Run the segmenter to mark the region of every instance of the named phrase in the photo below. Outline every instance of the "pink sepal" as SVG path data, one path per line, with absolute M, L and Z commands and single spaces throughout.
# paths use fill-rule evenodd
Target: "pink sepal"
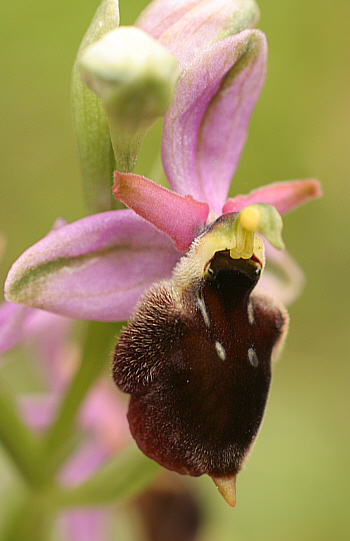
M 201 56 L 204 49 L 215 42 L 223 39 L 229 35 L 237 34 L 247 28 L 253 28 L 257 22 L 258 8 L 253 6 L 253 2 L 245 0 L 157 0 L 150 3 L 137 19 L 135 25 L 141 28 L 156 39 L 175 56 L 181 69 L 193 62 L 194 58 Z
M 233 198 L 228 200 L 222 209 L 222 213 L 237 212 L 246 206 L 256 203 L 265 203 L 274 206 L 280 214 L 284 214 L 293 210 L 300 205 L 318 197 L 322 196 L 322 191 L 319 181 L 312 179 L 307 180 L 300 180 L 281 182 L 277 182 L 257 189 L 252 191 L 246 195 L 238 195 Z
M 5 285 L 5 296 L 11 301 L 21 303 L 78 319 L 109 321 L 122 321 L 129 318 L 144 290 L 153 283 L 170 276 L 174 267 L 180 256 L 167 236 L 158 232 L 155 228 L 129 209 L 101 213 L 89 216 L 54 231 L 23 253 L 10 270 Z
M 116 171 L 114 175 L 114 185 L 112 189 L 115 197 L 155 226 L 159 230 L 172 239 L 177 250 L 181 252 L 186 251 L 194 239 L 204 228 L 209 214 L 209 207 L 206 203 L 198 202 L 190 195 L 182 196 L 156 184 L 147 178 L 137 175 L 120 173 Z
M 257 288 L 266 292 L 281 302 L 284 306 L 288 306 L 300 297 L 303 291 L 305 284 L 305 277 L 301 268 L 291 255 L 285 250 L 277 250 L 266 241 L 266 266 L 260 280 Z
M 240 157 L 246 138 L 250 117 L 263 85 L 265 77 L 267 50 L 266 39 L 263 33 L 257 30 L 245 30 L 239 34 L 228 37 L 209 46 L 185 68 L 178 82 L 172 103 L 164 117 L 162 147 L 162 158 L 165 173 L 172 189 L 181 194 L 190 194 L 198 200 L 207 202 L 215 213 L 219 215 L 228 195 L 230 185 Z

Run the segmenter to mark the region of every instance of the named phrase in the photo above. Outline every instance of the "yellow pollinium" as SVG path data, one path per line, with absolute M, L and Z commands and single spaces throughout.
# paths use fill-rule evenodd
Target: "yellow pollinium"
M 259 229 L 259 225 L 261 221 L 262 213 L 260 208 L 256 206 L 249 206 L 242 209 L 239 216 L 240 225 L 248 231 L 255 232 Z
M 230 250 L 230 257 L 234 259 L 249 259 L 255 254 L 262 261 L 259 256 L 263 257 L 263 242 L 254 234 L 259 228 L 262 214 L 260 209 L 255 206 L 244 207 L 239 214 L 234 224 L 234 235 L 232 239 L 233 244 Z

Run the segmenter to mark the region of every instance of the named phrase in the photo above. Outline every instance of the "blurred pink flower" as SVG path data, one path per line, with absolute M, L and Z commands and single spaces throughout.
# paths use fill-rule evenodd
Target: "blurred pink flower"
M 21 347 L 31 351 L 37 364 L 36 368 L 46 388 L 45 393 L 19 394 L 17 398 L 20 415 L 34 431 L 43 433 L 48 429 L 55 418 L 64 390 L 68 386 L 78 364 L 80 354 L 78 346 L 72 338 L 72 320 L 44 311 L 4 302 L 0 307 L 0 352 L 5 353 L 16 347 Z M 93 387 L 82 405 L 78 419 L 83 438 L 82 443 L 75 453 L 65 462 L 58 475 L 58 483 L 67 488 L 80 484 L 98 469 L 110 457 L 118 452 L 131 441 L 126 415 L 126 408 L 108 377 L 102 377 Z M 91 508 L 65 511 L 60 517 L 59 521 L 67 541 L 99 541 L 106 538 L 106 528 L 110 517 L 107 509 Z

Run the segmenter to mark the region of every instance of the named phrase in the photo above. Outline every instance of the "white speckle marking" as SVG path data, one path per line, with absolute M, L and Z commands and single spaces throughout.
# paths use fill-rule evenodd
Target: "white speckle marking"
M 207 327 L 211 326 L 210 325 L 210 321 L 209 318 L 204 301 L 203 300 L 199 295 L 198 292 L 196 293 L 197 301 L 198 305 L 202 314 L 204 321 Z
M 224 361 L 226 358 L 226 353 L 224 348 L 220 342 L 216 341 L 215 343 L 215 347 L 218 355 L 220 359 Z
M 253 304 L 251 298 L 250 300 L 247 307 L 248 320 L 250 325 L 253 325 L 255 321 L 254 316 Z
M 253 347 L 252 347 L 248 349 L 248 356 L 250 363 L 253 367 L 257 367 L 259 362 L 258 359 L 257 355 Z
M 101 29 L 103 25 L 103 22 L 101 21 L 99 21 L 98 25 Z

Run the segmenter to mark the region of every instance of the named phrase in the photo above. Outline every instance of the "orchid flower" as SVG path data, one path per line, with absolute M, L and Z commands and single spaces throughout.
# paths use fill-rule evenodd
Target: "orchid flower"
M 131 319 L 116 348 L 112 373 L 119 389 L 132 395 L 128 415 L 131 431 L 142 451 L 168 469 L 196 476 L 207 472 L 231 506 L 235 504 L 235 479 L 256 437 L 264 413 L 271 376 L 271 360 L 280 351 L 289 322 L 283 304 L 291 302 L 301 293 L 302 271 L 285 250 L 281 237 L 281 215 L 322 194 L 317 180 L 278 182 L 228 200 L 230 186 L 247 134 L 250 117 L 264 83 L 267 57 L 266 36 L 253 28 L 259 15 L 254 1 L 246 0 L 194 1 L 155 0 L 137 20 L 138 33 L 134 43 L 160 58 L 166 69 L 159 73 L 151 62 L 152 78 L 164 96 L 159 109 L 154 107 L 154 94 L 148 99 L 152 106 L 145 114 L 135 106 L 134 94 L 130 98 L 131 108 L 124 107 L 125 93 L 119 81 L 132 85 L 128 69 L 135 69 L 145 83 L 147 76 L 137 63 L 139 51 L 126 46 L 127 61 L 115 60 L 121 41 L 132 36 L 127 29 L 115 29 L 83 52 L 80 63 L 83 80 L 97 94 L 106 109 L 118 171 L 114 175 L 113 195 L 129 208 L 92 215 L 60 228 L 27 250 L 11 268 L 5 286 L 6 299 L 70 317 L 89 320 L 112 321 Z M 131 174 L 144 133 L 165 108 L 161 159 L 171 191 L 140 175 Z M 163 92 L 166 72 L 175 90 Z M 282 280 L 269 274 L 269 264 L 278 269 Z M 267 266 L 265 270 L 265 246 L 260 236 L 266 239 Z

